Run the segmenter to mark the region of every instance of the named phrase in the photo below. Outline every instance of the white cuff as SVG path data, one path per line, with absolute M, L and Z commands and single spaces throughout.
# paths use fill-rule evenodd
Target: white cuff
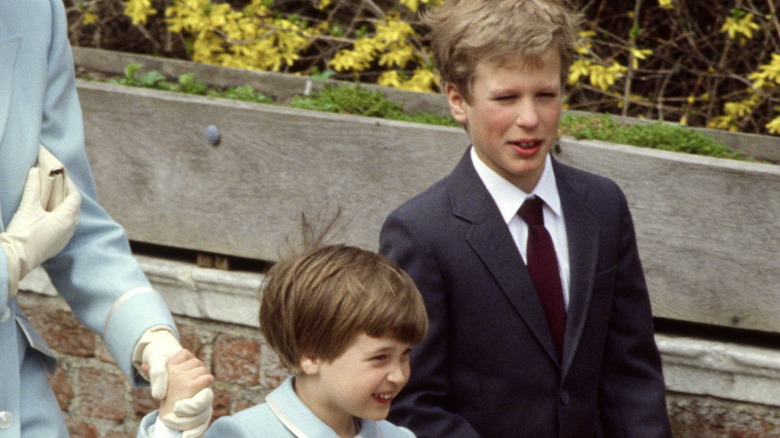
M 149 429 L 149 438 L 179 438 L 183 435 L 181 431 L 171 429 L 166 426 L 163 422 L 158 414 L 156 421 Z

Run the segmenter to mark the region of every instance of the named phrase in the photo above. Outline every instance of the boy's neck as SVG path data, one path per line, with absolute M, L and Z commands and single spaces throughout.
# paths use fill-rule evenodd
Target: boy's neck
M 360 420 L 350 415 L 345 414 L 334 409 L 329 409 L 327 401 L 322 399 L 321 394 L 318 388 L 317 376 L 296 375 L 293 381 L 293 388 L 296 394 L 306 407 L 329 427 L 341 438 L 352 438 L 358 435 Z

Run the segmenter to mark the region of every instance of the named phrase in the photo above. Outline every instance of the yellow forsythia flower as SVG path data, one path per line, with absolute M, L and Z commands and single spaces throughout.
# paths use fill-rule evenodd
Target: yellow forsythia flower
M 157 11 L 151 6 L 151 0 L 128 0 L 124 2 L 125 9 L 124 14 L 129 17 L 130 17 L 133 25 L 141 25 L 146 24 L 148 16 L 156 14 Z
M 649 49 L 642 49 L 633 48 L 629 51 L 633 55 L 632 62 L 632 68 L 634 69 L 638 68 L 638 59 L 646 59 L 647 55 L 652 55 L 653 51 Z
M 749 77 L 753 82 L 753 87 L 756 89 L 761 89 L 767 86 L 773 86 L 780 85 L 780 54 L 776 53 L 772 53 L 772 59 L 769 64 L 761 65 L 758 72 L 751 73 Z
M 98 21 L 99 17 L 95 14 L 90 12 L 85 12 L 83 15 L 82 19 L 82 23 L 84 26 L 88 26 Z
M 754 15 L 751 13 L 747 13 L 741 18 L 734 16 L 727 18 L 720 31 L 723 33 L 727 33 L 731 39 L 735 39 L 739 35 L 749 39 L 753 37 L 753 30 L 758 30 L 759 26 L 753 21 Z
M 573 85 L 577 83 L 581 77 L 586 77 L 589 75 L 590 67 L 592 64 L 590 61 L 577 59 L 573 62 L 569 70 L 568 83 L 569 85 Z
M 664 9 L 673 9 L 674 7 L 673 0 L 658 0 L 659 4 L 660 7 Z
M 778 135 L 780 135 L 780 117 L 777 117 L 771 121 L 766 125 L 765 125 L 769 132 Z

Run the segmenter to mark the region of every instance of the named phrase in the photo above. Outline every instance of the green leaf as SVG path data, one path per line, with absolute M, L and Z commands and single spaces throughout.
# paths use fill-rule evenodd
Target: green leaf
M 142 74 L 138 79 L 140 86 L 153 88 L 157 86 L 160 82 L 164 82 L 165 78 L 160 72 L 155 70 L 150 71 Z

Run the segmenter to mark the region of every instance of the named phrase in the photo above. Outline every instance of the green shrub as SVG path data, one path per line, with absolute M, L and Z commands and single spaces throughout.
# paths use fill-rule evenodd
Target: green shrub
M 618 122 L 608 115 L 587 116 L 581 115 L 566 114 L 561 118 L 560 133 L 564 135 L 569 135 L 577 139 L 590 139 L 677 152 L 681 152 L 722 158 L 739 159 L 745 159 L 743 154 L 731 151 L 727 146 L 706 135 L 680 125 L 658 122 L 643 124 L 631 124 Z
M 158 71 L 154 70 L 139 74 L 137 73 L 143 66 L 137 63 L 131 63 L 126 66 L 123 77 L 106 80 L 107 82 L 122 85 L 148 88 L 181 93 L 233 99 L 237 100 L 261 103 L 272 103 L 272 98 L 256 91 L 249 84 L 239 87 L 233 87 L 222 90 L 218 89 L 210 89 L 206 83 L 196 79 L 194 73 L 187 73 L 179 76 L 176 82 L 169 82 L 165 76 Z M 84 79 L 98 80 L 88 76 Z
M 307 95 L 297 96 L 292 99 L 291 106 L 295 108 L 382 118 L 387 119 L 447 126 L 459 126 L 449 115 L 442 115 L 429 112 L 423 112 L 410 114 L 404 113 L 402 107 L 384 96 L 381 91 L 370 91 L 366 87 L 355 84 L 333 85 L 327 84 L 320 90 Z

